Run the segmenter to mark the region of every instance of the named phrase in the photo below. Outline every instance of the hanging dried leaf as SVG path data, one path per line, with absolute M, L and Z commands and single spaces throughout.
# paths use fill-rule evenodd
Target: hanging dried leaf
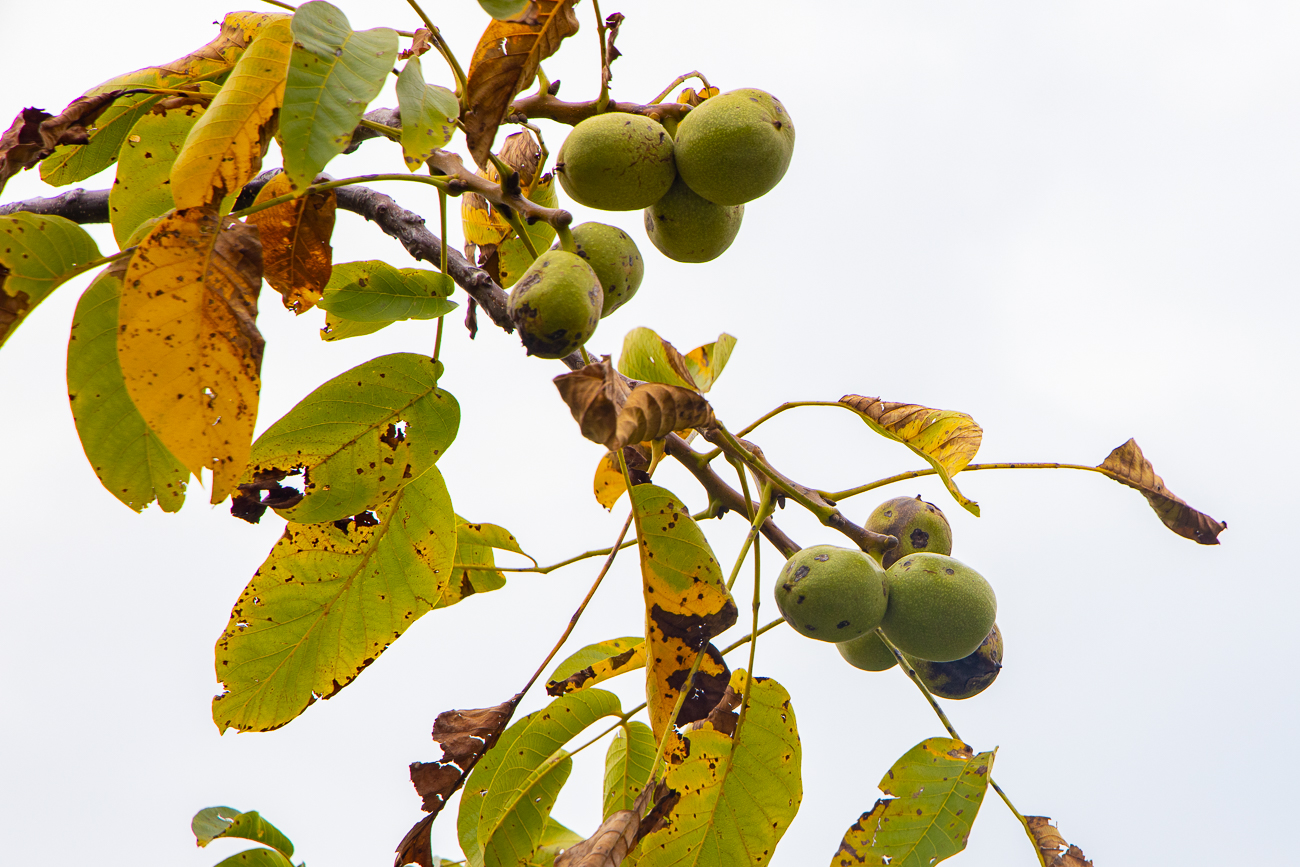
M 613 77 L 610 66 L 622 53 L 615 45 L 619 30 L 626 17 L 621 13 L 615 12 L 607 17 L 605 21 L 606 29 L 606 42 L 601 74 L 602 78 L 602 89 L 606 90 Z
M 968 465 L 978 450 L 982 439 L 982 429 L 969 415 L 959 412 L 933 409 L 917 405 L 883 401 L 878 398 L 847 394 L 838 401 L 858 413 L 876 432 L 906 445 L 932 465 L 951 494 L 962 506 L 976 516 L 980 514 L 978 505 L 961 494 L 951 478 Z
M 1026 822 L 1043 856 L 1047 867 L 1092 867 L 1092 860 L 1086 860 L 1081 848 L 1070 844 L 1061 836 L 1049 817 L 1041 816 L 1025 816 Z
M 124 277 L 119 314 L 118 354 L 127 388 L 142 417 L 179 461 L 196 476 L 205 467 L 213 472 L 211 502 L 218 503 L 232 490 L 247 461 L 257 414 L 263 341 L 255 323 L 261 276 L 261 249 L 254 230 L 207 209 L 186 209 L 160 220 L 139 245 Z
M 713 419 L 713 413 L 708 401 L 695 391 L 685 388 L 657 383 L 643 383 L 632 390 L 618 415 L 615 437 L 604 444 L 612 450 L 631 444 L 660 439 L 675 431 L 710 425 Z
M 1219 544 L 1217 537 L 1227 526 L 1226 522 L 1220 522 L 1193 508 L 1166 488 L 1160 476 L 1156 475 L 1153 466 L 1145 457 L 1133 438 L 1115 449 L 1097 468 L 1109 477 L 1142 493 L 1163 523 L 1175 533 L 1204 545 Z
M 557 50 L 562 40 L 578 31 L 578 21 L 573 9 L 576 0 L 536 0 L 536 13 L 529 23 L 492 20 L 474 51 L 468 74 L 464 121 L 470 153 L 480 167 L 486 165 L 498 128 L 504 119 L 515 96 L 533 81 L 539 64 Z
M 623 810 L 610 815 L 590 838 L 568 848 L 555 859 L 555 867 L 618 867 L 636 842 L 640 828 L 641 818 L 637 811 Z
M 608 366 L 607 360 L 590 364 L 578 370 L 555 377 L 553 381 L 578 424 L 580 431 L 585 438 L 602 444 L 613 439 L 617 431 L 618 413 L 614 400 L 607 392 Z
M 264 252 L 264 280 L 282 295 L 285 308 L 300 314 L 313 307 L 321 297 L 332 272 L 332 248 L 330 241 L 335 222 L 336 194 L 333 189 L 292 200 L 252 214 L 246 222 L 258 228 Z M 290 193 L 293 187 L 286 173 L 281 172 L 273 177 L 258 194 L 255 204 Z
M 51 153 L 58 145 L 83 145 L 89 142 L 88 126 L 121 94 L 121 90 L 111 90 L 97 95 L 79 97 L 56 116 L 40 109 L 29 107 L 19 112 L 10 128 L 0 138 L 0 192 L 8 179 L 21 170 L 31 168 Z

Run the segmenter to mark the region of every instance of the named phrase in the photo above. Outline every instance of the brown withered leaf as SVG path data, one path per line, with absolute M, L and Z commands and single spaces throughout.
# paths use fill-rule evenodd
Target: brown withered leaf
M 1133 438 L 1114 450 L 1097 468 L 1109 477 L 1142 493 L 1163 523 L 1175 533 L 1204 545 L 1219 544 L 1217 537 L 1227 526 L 1226 522 L 1220 522 L 1195 509 L 1169 491 Z
M 333 189 L 294 199 L 249 215 L 245 222 L 258 228 L 263 248 L 263 277 L 282 297 L 284 306 L 298 315 L 312 308 L 321 297 L 332 272 L 332 248 L 330 241 L 335 222 L 336 195 Z M 294 188 L 287 174 L 282 172 L 273 177 L 258 193 L 255 204 L 293 192 Z
M 624 14 L 615 12 L 607 17 L 605 23 L 607 28 L 606 35 L 606 47 L 604 62 L 602 68 L 602 87 L 606 88 L 612 80 L 611 64 L 623 54 L 615 45 L 615 41 L 618 35 L 619 29 L 625 18 Z
M 80 145 L 89 142 L 88 127 L 123 91 L 118 89 L 91 96 L 78 97 L 56 116 L 31 106 L 19 112 L 11 126 L 0 138 L 0 192 L 11 177 L 20 171 L 33 167 L 60 145 Z
M 529 22 L 492 21 L 483 34 L 473 54 L 467 77 L 466 104 L 463 120 L 471 155 L 479 166 L 485 165 L 499 127 L 504 119 L 515 96 L 531 83 L 541 62 L 555 53 L 563 39 L 577 32 L 580 26 L 573 10 L 576 0 L 537 0 L 535 17 Z
M 709 425 L 713 419 L 713 412 L 707 400 L 695 391 L 681 387 L 656 383 L 643 383 L 633 388 L 618 415 L 616 433 L 613 439 L 605 442 L 606 447 L 612 450 L 631 444 L 659 439 L 675 431 Z
M 524 694 L 520 693 L 499 705 L 486 708 L 449 710 L 438 714 L 431 737 L 442 746 L 443 754 L 439 761 L 427 763 L 413 762 L 410 766 L 411 780 L 422 800 L 422 809 L 430 814 L 415 824 L 398 845 L 395 867 L 413 863 L 426 867 L 432 867 L 432 854 L 429 841 L 429 827 L 452 794 L 462 785 L 479 759 L 494 746 L 509 722 Z
M 432 36 L 431 31 L 426 28 L 420 28 L 415 31 L 411 46 L 409 48 L 401 50 L 398 55 L 399 59 L 406 60 L 412 57 L 416 57 L 421 56 L 430 50 L 432 46 L 431 38 Z
M 597 362 L 575 371 L 557 376 L 553 380 L 563 400 L 569 407 L 573 418 L 578 422 L 580 431 L 585 438 L 602 444 L 614 438 L 617 428 L 617 410 L 614 403 L 606 393 L 606 371 L 603 363 Z
M 636 842 L 641 822 L 639 814 L 632 810 L 622 810 L 611 814 L 591 837 L 570 847 L 557 856 L 554 863 L 556 867 L 618 867 Z
M 1092 867 L 1092 860 L 1086 860 L 1082 849 L 1066 842 L 1048 816 L 1025 816 L 1026 822 L 1041 852 L 1048 867 Z

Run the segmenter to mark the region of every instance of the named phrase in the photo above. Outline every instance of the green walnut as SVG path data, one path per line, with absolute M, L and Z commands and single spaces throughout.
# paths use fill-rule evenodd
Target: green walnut
M 904 653 L 927 661 L 946 662 L 961 659 L 974 652 L 993 628 L 996 612 L 996 599 L 993 589 L 979 573 L 952 557 L 931 553 L 919 553 L 904 557 L 888 569 L 889 605 L 880 626 L 885 636 Z
M 948 555 L 952 550 L 952 535 L 950 525 L 943 512 L 936 506 L 923 500 L 918 496 L 914 498 L 902 497 L 889 500 L 879 505 L 871 514 L 866 523 L 866 529 L 879 533 L 896 537 L 899 542 L 897 546 L 884 552 L 882 564 L 885 568 L 891 567 L 898 559 L 914 553 L 934 553 Z
M 952 662 L 933 662 L 910 657 L 906 657 L 920 679 L 933 695 L 949 699 L 960 700 L 970 698 L 985 690 L 996 678 L 1002 666 L 1003 644 L 1001 633 L 995 623 L 990 633 L 972 654 Z
M 602 319 L 631 299 L 641 284 L 644 274 L 644 261 L 635 243 L 627 233 L 618 227 L 589 221 L 571 229 L 577 255 L 584 259 L 597 275 L 604 293 L 604 301 L 601 313 Z
M 885 612 L 888 599 L 884 570 L 870 557 L 861 551 L 828 545 L 819 545 L 800 550 L 788 560 L 778 577 L 775 589 L 777 605 L 786 621 L 798 632 L 807 637 L 838 643 L 858 637 L 877 628 Z
M 697 194 L 679 177 L 663 197 L 644 211 L 645 230 L 653 244 L 668 258 L 685 263 L 699 263 L 711 261 L 721 255 L 733 242 L 739 230 L 744 210 L 744 205 L 727 206 L 715 204 Z
M 675 144 L 678 173 L 690 188 L 709 201 L 722 205 L 739 205 L 764 195 L 782 179 L 791 161 L 796 131 L 789 115 L 779 100 L 760 89 L 739 89 L 710 98 L 691 110 L 679 124 Z
M 647 207 L 660 199 L 668 190 L 676 176 L 673 140 L 657 121 L 640 115 L 614 112 L 596 115 L 579 122 L 561 145 L 555 168 L 562 187 L 574 201 L 598 209 L 614 211 L 638 210 Z
M 844 659 L 855 668 L 868 671 L 882 671 L 887 670 L 897 664 L 897 659 L 881 639 L 877 631 L 873 630 L 858 638 L 837 643 L 837 648 Z
M 508 312 L 529 355 L 551 359 L 562 358 L 582 346 L 595 331 L 603 304 L 603 294 L 599 279 L 587 262 L 577 255 L 561 250 L 547 250 L 531 265 L 512 290 L 509 300 Z

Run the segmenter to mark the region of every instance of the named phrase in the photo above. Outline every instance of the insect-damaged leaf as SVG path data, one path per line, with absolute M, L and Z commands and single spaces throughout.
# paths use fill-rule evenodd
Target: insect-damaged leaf
M 264 27 L 275 21 L 287 21 L 287 16 L 277 13 L 246 12 L 229 13 L 223 20 L 218 36 L 194 52 L 163 65 L 145 68 L 111 79 L 86 92 L 87 97 L 111 91 L 136 87 L 183 88 L 200 79 L 210 80 L 220 77 L 230 70 L 248 45 Z M 41 177 L 48 184 L 60 186 L 86 179 L 112 164 L 118 157 L 119 150 L 133 126 L 150 108 L 164 98 L 160 95 L 140 94 L 121 97 L 97 117 L 88 144 L 59 146 L 41 165 Z
M 546 689 L 548 694 L 556 696 L 575 691 L 604 681 L 621 674 L 642 668 L 645 663 L 645 650 L 644 641 L 640 636 L 612 639 L 585 646 L 571 655 L 556 667 L 549 678 Z
M 459 112 L 459 104 L 455 94 L 446 88 L 425 83 L 420 58 L 416 56 L 410 58 L 398 77 L 396 88 L 401 119 L 401 141 L 404 159 L 408 168 L 414 171 L 436 150 L 445 146 L 452 138 L 456 128 L 455 121 Z
M 223 87 L 191 130 L 170 174 L 172 196 L 178 208 L 204 207 L 219 202 L 228 195 L 236 193 L 257 174 L 275 128 L 277 116 L 283 97 L 292 38 L 288 21 L 282 18 L 267 23 L 239 59 Z
M 604 784 L 603 817 L 607 819 L 619 811 L 632 810 L 650 775 L 658 744 L 650 727 L 638 721 L 632 721 L 623 726 L 615 735 L 607 751 Z
M 577 0 L 535 0 L 536 13 L 530 22 L 510 22 L 493 20 L 483 34 L 473 54 L 469 70 L 463 120 L 471 155 L 480 166 L 485 165 L 499 126 L 505 118 L 513 98 L 533 81 L 539 64 L 557 50 L 561 41 L 580 29 L 573 7 Z
M 397 269 L 383 261 L 368 260 L 335 265 L 323 297 L 317 304 L 335 317 L 357 322 L 380 323 L 373 331 L 393 321 L 408 319 L 430 319 L 442 316 L 456 308 L 458 304 L 447 299 L 456 286 L 448 276 L 435 271 L 415 268 Z
M 309 309 L 319 301 L 331 277 L 332 251 L 330 240 L 335 225 L 336 193 L 332 189 L 297 198 L 249 215 L 247 222 L 259 229 L 264 252 L 264 280 L 283 297 L 284 307 L 299 314 Z M 286 173 L 276 174 L 262 189 L 255 200 L 255 204 L 292 192 Z
M 282 477 L 303 470 L 303 500 L 276 510 L 284 518 L 302 524 L 336 521 L 377 506 L 434 465 L 457 436 L 461 410 L 453 395 L 436 387 L 443 366 L 415 353 L 397 353 L 373 359 L 322 384 L 267 430 L 254 443 L 241 482 L 246 485 L 274 476 Z
M 969 415 L 954 411 L 937 410 L 917 405 L 882 401 L 878 398 L 847 394 L 838 402 L 855 411 L 877 433 L 904 444 L 932 465 L 953 497 L 972 514 L 980 515 L 978 505 L 961 494 L 952 478 L 971 461 L 978 450 L 982 439 L 982 429 Z
M 79 267 L 99 257 L 99 250 L 90 235 L 76 223 L 61 217 L 20 212 L 7 216 L 0 216 L 0 347 L 7 340 L 30 312 L 58 286 L 76 274 Z
M 145 422 L 158 434 L 174 456 L 196 477 L 204 467 L 213 471 L 211 502 L 218 503 L 230 492 L 246 464 L 257 414 L 263 341 L 255 323 L 261 276 L 261 250 L 254 230 L 207 209 L 187 209 L 160 220 L 140 244 L 125 273 L 119 310 L 118 356 L 129 393 Z
M 199 847 L 204 847 L 217 838 L 234 838 L 245 839 L 260 843 L 275 849 L 287 858 L 291 858 L 294 851 L 293 844 L 284 834 L 254 811 L 242 812 L 229 807 L 221 806 L 202 809 L 193 818 L 191 827 Z
M 1060 834 L 1048 816 L 1025 816 L 1025 822 L 1042 854 L 1047 867 L 1092 867 L 1092 860 L 1086 860 L 1083 851 L 1077 846 L 1068 843 Z
M 67 382 L 74 422 L 86 456 L 103 486 L 123 503 L 138 513 L 156 499 L 163 512 L 176 512 L 183 504 L 189 472 L 171 453 L 144 420 L 128 394 L 117 355 L 118 309 L 122 276 L 127 264 L 120 260 L 99 275 L 78 302 L 69 339 L 67 366 Z
M 737 610 L 706 538 L 680 500 L 664 488 L 647 484 L 633 487 L 631 494 L 641 565 L 646 616 L 647 660 L 647 699 L 652 728 L 658 738 L 667 730 L 677 695 L 684 683 L 698 651 L 736 622 Z M 701 695 L 685 702 L 679 722 L 703 718 L 716 704 L 727 683 L 726 666 L 711 645 L 693 684 Z
M 562 746 L 597 720 L 620 713 L 619 700 L 610 692 L 592 689 L 557 698 L 546 707 L 514 723 L 501 737 L 497 746 L 479 762 L 466 784 L 458 819 L 458 836 L 468 864 L 477 867 L 514 867 L 530 858 L 537 849 L 553 804 L 573 765 Z
M 878 785 L 890 798 L 881 799 L 847 831 L 830 867 L 889 864 L 895 867 L 929 867 L 963 850 L 988 785 L 995 752 L 976 753 L 960 740 L 932 737 L 912 748 L 895 763 Z
M 755 678 L 750 689 L 749 706 L 731 736 L 710 721 L 697 723 L 681 733 L 669 732 L 665 784 L 680 795 L 680 800 L 668 815 L 667 825 L 646 835 L 627 863 L 642 867 L 714 867 L 760 867 L 770 861 L 775 847 L 797 813 L 802 798 L 801 751 L 794 714 L 787 691 L 773 679 Z M 747 675 L 740 670 L 732 678 L 731 691 L 742 694 Z
M 503 587 L 507 581 L 505 575 L 495 567 L 493 549 L 512 551 L 536 562 L 521 549 L 515 537 L 504 528 L 494 524 L 469 522 L 457 515 L 457 548 L 455 556 L 456 570 L 448 587 L 457 594 L 456 601 L 478 592 L 488 592 Z
M 294 188 L 308 186 L 328 162 L 346 149 L 367 105 L 377 96 L 397 58 L 398 42 L 396 31 L 384 27 L 355 33 L 343 11 L 322 0 L 312 0 L 299 6 L 292 19 L 293 50 L 289 63 L 278 137 L 284 157 L 284 170 Z
M 419 617 L 438 606 L 448 589 L 455 546 L 455 515 L 441 474 L 434 467 L 383 504 L 370 520 L 290 525 L 233 607 L 229 623 L 216 644 L 216 673 L 226 690 L 212 701 L 213 718 L 220 730 L 266 731 L 288 724 L 318 698 L 331 698 L 371 663 Z
M 1162 479 L 1155 472 L 1153 466 L 1145 457 L 1133 438 L 1114 450 L 1097 468 L 1111 478 L 1142 493 L 1163 523 L 1176 534 L 1205 545 L 1219 544 L 1217 537 L 1227 526 L 1225 522 L 1220 522 L 1193 508 L 1166 488 Z

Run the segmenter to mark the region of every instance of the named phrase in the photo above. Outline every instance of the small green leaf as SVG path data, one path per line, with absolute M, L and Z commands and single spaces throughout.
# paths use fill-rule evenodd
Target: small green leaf
M 292 863 L 280 853 L 272 849 L 260 848 L 255 848 L 237 854 L 227 858 L 218 863 L 215 867 L 293 867 Z
M 505 574 L 495 568 L 494 549 L 510 551 L 529 558 L 536 566 L 536 561 L 522 550 L 514 536 L 504 528 L 493 524 L 469 522 L 457 515 L 457 532 L 456 571 L 450 583 L 451 589 L 459 588 L 460 595 L 457 600 L 478 592 L 487 592 L 502 588 L 506 582 Z
M 250 840 L 278 850 L 285 858 L 291 858 L 294 851 L 293 843 L 274 826 L 259 815 L 257 811 L 243 812 L 225 806 L 204 808 L 194 816 L 191 827 L 199 846 L 204 847 L 217 838 L 237 838 Z
M 479 761 L 465 786 L 458 818 L 458 836 L 470 867 L 515 867 L 532 857 L 540 845 L 550 812 L 573 763 L 562 747 L 597 720 L 621 713 L 617 696 L 602 690 L 588 690 L 556 699 L 546 707 L 515 722 L 501 736 L 495 748 Z
M 330 342 L 372 334 L 392 324 L 392 322 L 359 322 L 339 317 L 332 313 L 327 313 L 325 326 L 320 329 L 320 335 L 322 340 Z
M 498 20 L 508 21 L 518 18 L 524 14 L 532 4 L 534 0 L 479 0 L 479 4 L 489 15 Z
M 304 471 L 303 501 L 277 511 L 282 517 L 301 524 L 341 520 L 378 505 L 435 464 L 455 438 L 460 420 L 459 406 L 451 394 L 436 387 L 442 366 L 417 353 L 398 353 L 373 359 L 325 382 L 268 429 L 254 442 L 242 484 L 270 474 Z
M 636 800 L 650 776 L 650 772 L 657 749 L 657 743 L 649 726 L 637 720 L 627 724 L 617 732 L 607 751 L 604 784 L 603 819 L 608 819 L 614 812 L 633 809 Z
M 597 684 L 618 675 L 644 667 L 645 661 L 644 640 L 638 636 L 607 640 L 581 648 L 558 665 L 549 678 L 547 686 L 548 694 L 559 695 Z
M 617 366 L 618 370 L 628 377 L 649 382 L 655 382 L 698 390 L 683 356 L 669 343 L 649 328 L 639 327 L 630 331 L 625 337 L 622 351 Z
M 289 525 L 234 606 L 229 622 L 216 645 L 216 672 L 226 691 L 213 700 L 212 713 L 219 730 L 268 731 L 289 723 L 317 699 L 335 696 L 422 615 L 441 605 L 452 569 L 455 541 L 455 515 L 442 476 L 435 467 L 404 487 L 365 520 Z
M 686 368 L 701 392 L 707 393 L 723 370 L 737 341 L 732 335 L 724 333 L 713 343 L 704 345 L 690 351 L 684 358 Z
M 455 289 L 455 284 L 447 275 L 425 269 L 409 268 L 397 269 L 382 261 L 371 260 L 335 264 L 318 306 L 339 318 L 358 322 L 383 323 L 408 319 L 433 319 L 449 313 L 459 305 L 446 299 Z
M 881 799 L 847 831 L 830 867 L 853 867 L 857 865 L 891 865 L 895 867 L 929 867 L 962 851 L 987 789 L 995 751 L 976 753 L 961 741 L 948 738 L 930 738 L 914 747 L 898 760 L 881 781 L 878 788 L 893 798 Z
M 70 220 L 56 216 L 40 216 L 24 211 L 7 216 L 0 216 L 0 346 L 7 340 L 30 312 L 58 286 L 76 274 L 79 267 L 100 257 L 100 253 L 93 239 L 82 227 Z
M 452 138 L 456 128 L 455 121 L 459 113 L 459 104 L 454 93 L 443 87 L 425 84 L 419 57 L 414 55 L 407 63 L 398 77 L 396 88 L 402 121 L 401 140 L 406 165 L 414 172 L 436 150 L 445 146 Z
M 67 386 L 75 425 L 87 458 L 103 486 L 125 505 L 139 513 L 156 499 L 163 512 L 174 512 L 182 508 L 189 473 L 145 421 L 127 392 L 117 355 L 118 303 L 125 264 L 121 261 L 100 274 L 78 301 L 69 340 L 67 364 Z
M 343 11 L 322 0 L 312 0 L 298 7 L 290 23 L 294 44 L 290 59 L 277 137 L 284 155 L 284 167 L 295 187 L 307 187 L 330 160 L 346 149 L 367 106 L 379 93 L 398 56 L 397 32 L 385 27 L 354 33 Z

